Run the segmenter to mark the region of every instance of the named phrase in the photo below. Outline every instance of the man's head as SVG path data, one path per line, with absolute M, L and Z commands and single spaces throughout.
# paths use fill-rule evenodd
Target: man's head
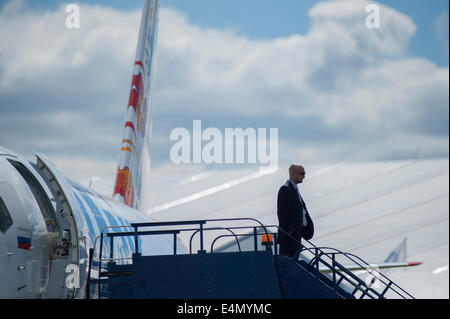
M 305 171 L 304 167 L 298 164 L 292 164 L 289 168 L 289 179 L 296 184 L 302 183 L 302 182 L 305 177 Z

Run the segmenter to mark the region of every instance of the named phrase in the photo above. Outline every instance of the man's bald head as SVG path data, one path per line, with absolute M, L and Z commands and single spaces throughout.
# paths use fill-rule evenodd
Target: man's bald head
M 296 184 L 302 183 L 302 182 L 305 177 L 306 172 L 305 171 L 304 167 L 302 165 L 294 163 L 289 168 L 289 176 L 290 180 Z

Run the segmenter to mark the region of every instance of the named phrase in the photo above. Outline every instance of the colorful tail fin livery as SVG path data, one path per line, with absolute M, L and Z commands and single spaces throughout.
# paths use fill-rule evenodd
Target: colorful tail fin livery
M 148 145 L 147 140 L 151 132 L 151 100 L 153 64 L 156 43 L 157 38 L 158 11 L 159 7 L 158 0 L 145 0 L 144 9 L 142 15 L 139 36 L 129 99 L 124 127 L 123 136 L 113 194 L 115 199 L 129 206 L 142 211 L 141 201 L 142 183 L 142 170 L 149 170 L 143 166 L 150 164 L 144 159 L 148 158 L 147 149 Z

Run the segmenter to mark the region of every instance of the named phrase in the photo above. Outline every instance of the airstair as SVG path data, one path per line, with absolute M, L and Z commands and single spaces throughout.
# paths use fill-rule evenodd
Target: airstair
M 142 223 L 131 224 L 128 231 L 118 231 L 112 227 L 104 229 L 90 252 L 88 278 L 86 289 L 86 298 L 181 299 L 215 299 L 219 298 L 246 299 L 291 299 L 295 298 L 320 299 L 382 299 L 389 298 L 414 299 L 411 295 L 373 267 L 355 255 L 327 247 L 318 247 L 309 241 L 304 241 L 302 246 L 293 258 L 278 254 L 277 234 L 279 227 L 275 225 L 267 226 L 253 218 L 231 218 L 223 219 Z M 163 236 L 171 235 L 173 239 L 173 253 L 169 255 L 144 255 L 140 246 L 142 236 Z M 128 257 L 115 257 L 115 243 L 119 237 L 132 239 L 135 247 L 133 254 Z M 235 251 L 219 252 L 215 244 L 230 237 L 234 240 Z M 182 235 L 189 239 L 189 248 L 181 254 L 177 237 Z M 360 270 L 353 272 L 345 268 L 346 264 L 357 265 Z M 210 249 L 204 249 L 208 243 Z M 252 225 L 241 225 L 246 222 Z M 218 225 L 213 227 L 207 225 Z

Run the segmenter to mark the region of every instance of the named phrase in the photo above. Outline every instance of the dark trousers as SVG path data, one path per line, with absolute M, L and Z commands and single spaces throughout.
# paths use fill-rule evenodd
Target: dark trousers
M 299 249 L 302 245 L 295 241 L 289 238 L 282 238 L 284 239 L 280 241 L 280 247 L 279 254 L 282 255 L 286 255 L 289 257 L 293 257 L 294 255 Z

